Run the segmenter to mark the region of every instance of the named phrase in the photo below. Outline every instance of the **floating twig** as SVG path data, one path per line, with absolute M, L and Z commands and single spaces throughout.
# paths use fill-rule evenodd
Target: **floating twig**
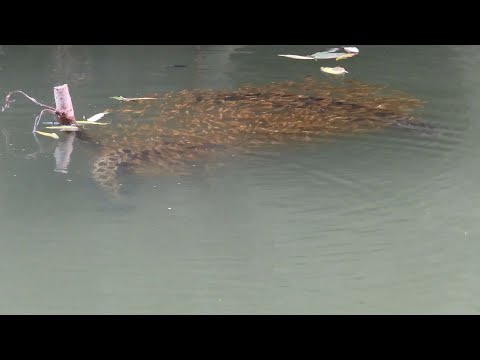
M 2 108 L 2 112 L 10 107 L 10 104 L 16 100 L 11 100 L 11 96 L 16 93 L 19 93 L 23 95 L 37 105 L 53 111 L 58 115 L 60 115 L 60 112 L 56 109 L 48 105 L 42 104 L 32 97 L 28 95 L 22 91 L 18 90 L 16 90 L 7 94 L 6 98 L 5 99 L 5 104 Z
M 48 126 L 47 129 L 57 129 L 61 131 L 77 131 L 80 129 L 76 126 Z
M 76 123 L 79 124 L 97 125 L 109 125 L 110 123 L 95 122 L 87 121 L 89 120 L 82 121 L 78 121 L 77 119 Z
M 34 132 L 36 131 L 39 124 L 42 116 L 44 112 L 49 112 L 55 114 L 56 114 L 56 112 L 50 109 L 46 108 L 42 110 L 39 115 L 35 118 L 34 125 L 32 132 Z
M 155 100 L 159 98 L 144 97 L 134 98 L 126 98 L 122 96 L 113 96 L 115 97 L 109 97 L 116 100 L 130 102 L 128 101 L 133 101 L 150 100 Z

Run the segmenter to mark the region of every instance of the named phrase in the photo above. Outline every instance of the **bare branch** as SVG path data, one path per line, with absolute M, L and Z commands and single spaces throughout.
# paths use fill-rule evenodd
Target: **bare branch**
M 34 132 L 36 131 L 39 124 L 42 116 L 45 111 L 47 112 L 54 113 L 52 114 L 57 115 L 57 111 L 54 111 L 48 108 L 44 109 L 40 112 L 40 113 L 35 119 L 34 126 L 32 132 Z
M 62 115 L 61 112 L 54 108 L 50 106 L 41 103 L 32 97 L 31 97 L 22 91 L 18 90 L 14 91 L 13 91 L 8 94 L 7 95 L 5 99 L 5 104 L 2 108 L 2 112 L 10 107 L 10 104 L 15 100 L 11 100 L 11 96 L 16 93 L 19 93 L 23 95 L 33 102 L 35 104 L 50 110 L 54 112 L 58 115 Z

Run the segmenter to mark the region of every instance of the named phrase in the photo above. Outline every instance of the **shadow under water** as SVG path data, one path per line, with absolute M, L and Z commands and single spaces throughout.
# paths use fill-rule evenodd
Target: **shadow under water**
M 295 141 L 309 141 L 317 137 L 374 131 L 388 127 L 399 127 L 416 130 L 426 128 L 413 115 L 413 110 L 423 103 L 419 100 L 399 91 L 389 90 L 385 87 L 344 80 L 340 85 L 326 82 L 319 82 L 309 78 L 301 82 L 288 81 L 259 86 L 245 86 L 235 90 L 224 91 L 212 90 L 187 90 L 147 95 L 156 97 L 156 100 L 121 102 L 117 108 L 108 110 L 114 117 L 111 125 L 90 127 L 79 133 L 79 138 L 95 146 L 92 168 L 92 176 L 99 186 L 111 193 L 118 194 L 121 186 L 119 178 L 123 172 L 144 175 L 173 174 L 189 174 L 192 170 L 192 164 L 212 164 L 212 160 L 233 151 L 240 154 L 268 144 L 279 144 Z

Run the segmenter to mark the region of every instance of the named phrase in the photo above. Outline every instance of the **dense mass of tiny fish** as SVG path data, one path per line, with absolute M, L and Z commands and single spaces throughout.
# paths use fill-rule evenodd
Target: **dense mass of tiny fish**
M 188 172 L 192 164 L 214 154 L 220 154 L 230 149 L 238 152 L 250 151 L 256 147 L 268 144 L 279 144 L 291 141 L 309 141 L 318 137 L 378 130 L 390 126 L 415 124 L 416 120 L 412 111 L 423 102 L 402 92 L 389 90 L 384 87 L 345 80 L 341 85 L 325 82 L 318 82 L 309 78 L 300 82 L 287 81 L 258 86 L 246 86 L 233 90 L 187 90 L 148 95 L 158 98 L 154 100 L 121 103 L 115 108 L 110 110 L 113 124 L 87 130 L 91 141 L 99 144 L 101 149 L 93 166 L 93 176 L 102 187 L 118 190 L 116 177 L 120 168 L 139 173 L 170 173 L 183 174 Z

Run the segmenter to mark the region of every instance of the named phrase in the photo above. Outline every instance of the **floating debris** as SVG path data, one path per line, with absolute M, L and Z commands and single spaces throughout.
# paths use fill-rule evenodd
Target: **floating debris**
M 295 55 L 283 54 L 278 55 L 278 56 L 290 58 L 297 59 L 308 60 L 312 60 L 315 59 L 311 56 L 305 56 Z
M 105 116 L 105 115 L 109 113 L 110 112 L 103 112 L 99 113 L 85 120 L 88 122 L 95 122 L 99 120 Z
M 35 133 L 48 137 L 50 137 L 57 140 L 59 139 L 59 136 L 55 133 L 50 133 L 39 131 L 35 131 Z
M 95 122 L 87 121 L 88 120 L 82 121 L 78 121 L 77 119 L 76 123 L 79 124 L 97 125 L 109 125 L 110 123 Z
M 311 56 L 314 60 L 337 59 L 339 56 L 346 55 L 346 53 L 337 53 L 331 52 L 325 51 L 327 52 L 318 52 L 314 54 L 311 55 Z
M 79 131 L 79 128 L 76 126 L 70 126 L 67 125 L 63 126 L 49 126 L 45 128 L 50 129 L 56 129 L 62 131 Z
M 116 100 L 128 102 L 133 101 L 152 100 L 155 100 L 159 98 L 144 97 L 134 98 L 126 98 L 122 96 L 115 96 L 109 98 L 114 99 Z
M 333 67 L 335 68 L 327 67 L 321 67 L 321 71 L 330 74 L 337 75 L 341 75 L 349 72 L 342 67 Z
M 359 49 L 355 47 L 344 47 L 344 50 L 350 53 L 355 53 L 355 54 L 359 53 Z
M 341 55 L 336 58 L 337 61 L 349 58 L 357 55 L 353 53 L 347 53 L 342 55 Z
M 313 54 L 309 55 L 294 55 L 290 54 L 286 55 L 282 54 L 277 56 L 280 56 L 294 59 L 309 60 L 322 60 L 333 59 L 340 60 L 352 57 L 358 54 L 359 52 L 358 48 L 354 47 L 344 47 L 345 52 L 335 52 L 341 49 L 339 48 L 330 48 L 325 51 L 321 52 L 317 52 Z

